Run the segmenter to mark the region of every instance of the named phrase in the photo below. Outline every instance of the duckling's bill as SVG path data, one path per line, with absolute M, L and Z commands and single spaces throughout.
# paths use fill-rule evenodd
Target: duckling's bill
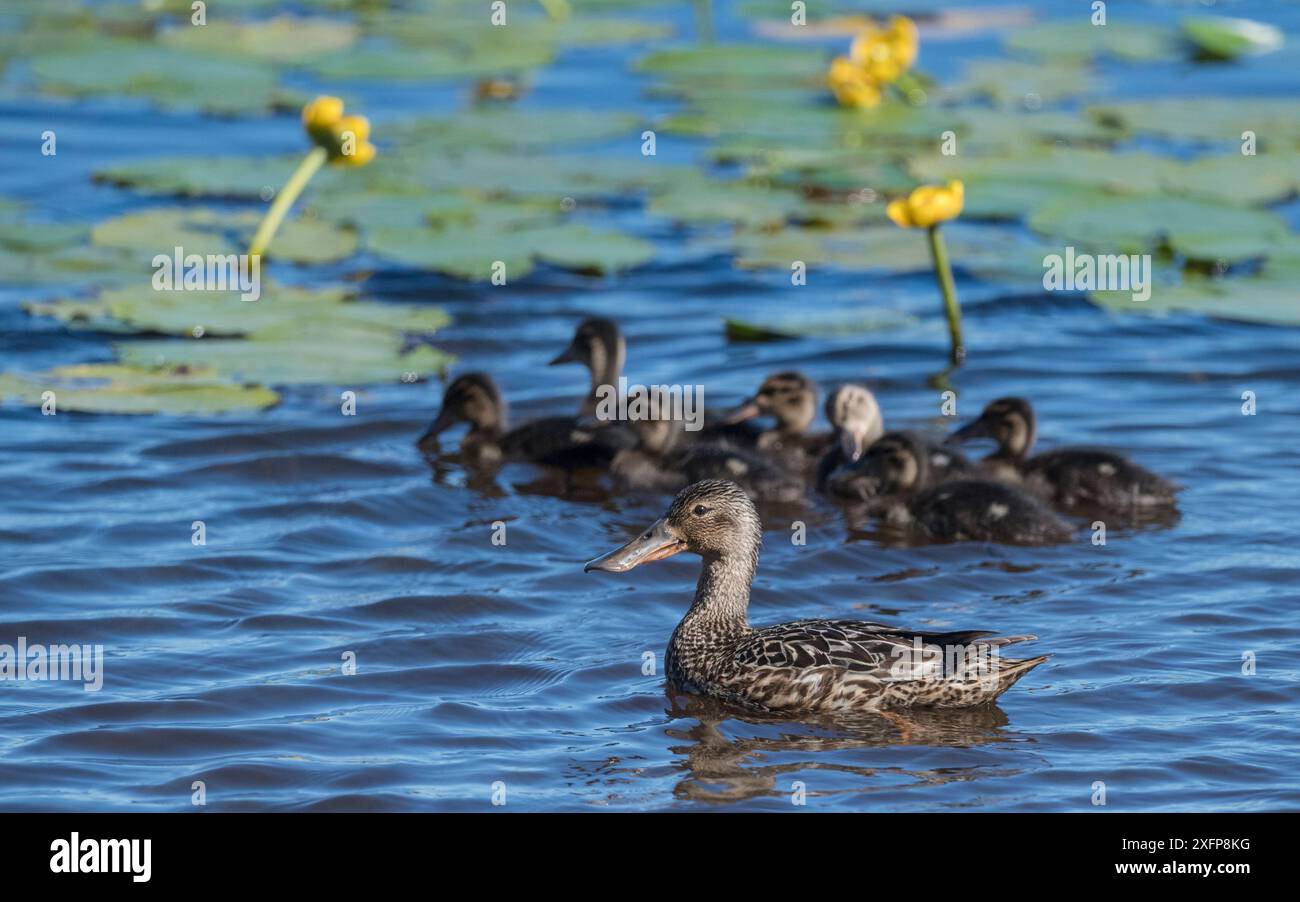
M 667 522 L 666 518 L 661 518 L 640 535 L 622 546 L 587 563 L 584 568 L 584 572 L 599 570 L 610 572 L 625 572 L 641 564 L 664 559 L 686 550 L 687 545 Z

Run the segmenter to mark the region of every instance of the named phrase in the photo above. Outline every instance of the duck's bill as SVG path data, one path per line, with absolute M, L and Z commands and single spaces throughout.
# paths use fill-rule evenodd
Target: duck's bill
M 728 412 L 724 415 L 722 421 L 724 425 L 731 425 L 750 420 L 760 416 L 762 412 L 757 402 L 753 400 L 750 400 L 745 402 Z
M 571 343 L 566 349 L 550 361 L 548 365 L 552 366 L 574 362 L 581 362 L 576 343 Z
M 848 429 L 840 431 L 839 442 L 841 452 L 845 459 L 851 462 L 856 462 L 861 457 L 864 450 L 862 440 L 856 435 L 852 434 Z
M 417 441 L 417 445 L 423 447 L 436 446 L 440 434 L 454 424 L 454 418 L 448 409 L 444 408 L 435 419 L 428 429 Z
M 596 570 L 611 572 L 625 572 L 641 564 L 664 559 L 686 550 L 686 543 L 678 537 L 664 519 L 660 519 L 642 534 L 624 545 L 587 563 L 584 568 L 584 573 Z
M 968 423 L 950 435 L 946 441 L 948 443 L 958 443 L 973 439 L 990 437 L 990 432 L 988 426 L 983 419 L 977 419 Z

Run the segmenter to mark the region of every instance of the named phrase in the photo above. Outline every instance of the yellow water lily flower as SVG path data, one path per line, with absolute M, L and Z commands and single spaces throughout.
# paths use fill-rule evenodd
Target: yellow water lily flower
M 344 116 L 344 104 L 338 97 L 321 96 L 304 106 L 302 113 L 303 125 L 312 141 L 327 152 L 328 162 L 338 165 L 360 166 L 372 161 L 377 149 L 369 143 L 370 125 L 367 117 L 354 115 Z
M 918 37 L 916 24 L 909 18 L 904 16 L 893 16 L 886 28 L 870 23 L 855 38 L 850 49 L 850 58 L 865 71 L 869 77 L 880 83 L 890 83 L 896 80 L 914 64 L 918 50 Z
M 338 155 L 331 155 L 331 162 L 343 165 L 360 166 L 367 164 L 376 155 L 376 148 L 368 140 L 370 133 L 370 123 L 366 117 L 353 115 L 341 118 L 333 130 L 338 139 Z
M 882 99 L 882 92 L 879 84 L 867 74 L 865 70 L 847 57 L 838 57 L 833 61 L 827 76 L 827 82 L 840 105 L 855 108 L 877 107 Z
M 927 228 L 956 217 L 961 213 L 964 203 L 964 184 L 958 180 L 953 180 L 945 186 L 922 186 L 912 191 L 909 197 L 897 199 L 888 204 L 886 211 L 889 218 L 897 225 L 904 228 Z
M 314 146 L 299 164 L 272 203 L 254 235 L 249 248 L 249 256 L 259 256 L 264 253 L 289 210 L 318 170 L 327 163 L 343 166 L 357 167 L 366 165 L 375 157 L 377 150 L 369 140 L 371 129 L 368 118 L 359 115 L 344 116 L 344 105 L 341 99 L 323 94 L 305 105 L 302 111 L 302 124 Z
M 343 101 L 327 95 L 322 95 L 302 108 L 302 127 L 310 131 L 332 128 L 336 122 L 343 118 Z

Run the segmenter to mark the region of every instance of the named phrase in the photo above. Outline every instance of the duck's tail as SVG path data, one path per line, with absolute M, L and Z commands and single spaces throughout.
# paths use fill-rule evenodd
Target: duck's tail
M 992 697 L 996 698 L 1013 686 L 1020 678 L 1039 665 L 1047 661 L 1052 656 L 1049 654 L 1021 660 L 1000 658 L 997 674 L 997 687 Z

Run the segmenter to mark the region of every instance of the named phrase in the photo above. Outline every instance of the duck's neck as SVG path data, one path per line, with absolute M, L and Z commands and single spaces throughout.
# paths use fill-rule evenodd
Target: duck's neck
M 602 342 L 593 342 L 590 351 L 591 388 L 588 395 L 584 401 L 580 413 L 589 417 L 596 412 L 600 388 L 605 385 L 616 386 L 624 365 L 625 345 L 621 336 L 615 346 L 611 348 Z
M 683 626 L 688 624 L 693 628 L 701 628 L 711 633 L 726 633 L 747 630 L 747 610 L 753 577 L 756 568 L 758 552 L 755 548 L 720 554 L 710 554 L 705 556 L 693 604 L 683 620 Z
M 1017 414 L 1012 416 L 1009 421 L 1010 428 L 1009 433 L 992 457 L 996 459 L 1005 460 L 1017 463 L 1022 462 L 1030 452 L 1036 440 L 1036 425 L 1032 417 L 1028 419 Z

